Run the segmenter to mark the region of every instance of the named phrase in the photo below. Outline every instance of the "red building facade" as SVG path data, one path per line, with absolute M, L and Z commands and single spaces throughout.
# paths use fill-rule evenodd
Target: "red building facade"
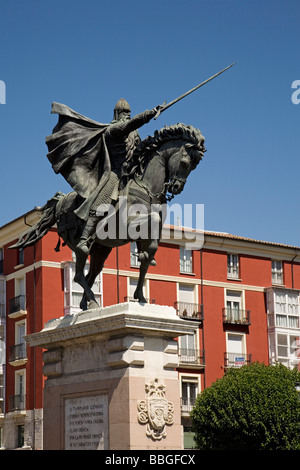
M 179 316 L 193 320 L 195 327 L 195 335 L 178 339 L 179 366 L 178 371 L 178 386 L 181 392 L 181 412 L 187 447 L 190 427 L 189 415 L 197 394 L 223 376 L 228 367 L 236 367 L 256 361 L 271 364 L 278 361 L 289 367 L 299 367 L 300 359 L 299 337 L 300 248 L 248 239 L 223 233 L 204 232 L 203 246 L 196 250 L 188 251 L 175 234 L 178 228 L 174 227 L 169 231 L 165 231 L 156 256 L 157 265 L 149 268 L 144 287 L 145 295 L 149 302 L 163 305 L 174 306 Z M 37 211 L 32 211 L 0 228 L 0 427 L 2 448 L 42 448 L 42 419 L 43 397 L 42 348 L 32 348 L 26 345 L 24 336 L 41 330 L 46 322 L 51 319 L 80 312 L 79 303 L 82 293 L 78 285 L 73 282 L 74 272 L 74 261 L 72 252 L 65 246 L 61 246 L 59 253 L 55 249 L 59 237 L 54 228 L 40 241 L 20 252 L 9 248 L 29 226 L 36 222 L 38 215 Z M 132 300 L 139 272 L 134 243 L 112 251 L 105 264 L 103 272 L 95 282 L 94 290 L 101 307 Z M 164 235 L 171 232 L 171 238 Z

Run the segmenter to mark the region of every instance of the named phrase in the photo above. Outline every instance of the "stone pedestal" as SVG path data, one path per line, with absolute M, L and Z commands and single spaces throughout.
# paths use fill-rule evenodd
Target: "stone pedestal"
M 176 338 L 181 335 L 193 334 L 195 327 L 193 322 L 180 319 L 177 315 L 174 308 L 154 305 L 142 305 L 130 302 L 100 309 L 92 310 L 48 322 L 41 332 L 28 335 L 26 339 L 30 346 L 45 348 L 43 372 L 46 377 L 44 392 L 44 450 L 74 449 L 85 450 L 139 450 L 162 449 L 173 450 L 182 449 L 183 443 L 180 409 L 180 385 L 177 371 L 178 359 Z

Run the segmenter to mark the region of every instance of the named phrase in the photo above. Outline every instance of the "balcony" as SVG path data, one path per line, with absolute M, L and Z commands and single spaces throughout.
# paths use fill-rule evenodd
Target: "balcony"
M 250 319 L 250 310 L 236 309 L 223 308 L 223 323 L 235 324 L 240 325 L 249 325 L 251 324 Z
M 234 367 L 236 368 L 241 367 L 245 365 L 249 365 L 250 364 L 252 360 L 252 356 L 251 354 L 237 353 L 231 353 L 227 352 L 229 353 L 224 353 L 224 366 L 225 368 Z
M 174 303 L 174 307 L 176 310 L 177 315 L 181 318 L 186 319 L 200 321 L 204 320 L 203 319 L 203 305 L 201 304 L 191 303 L 178 301 Z
M 12 318 L 16 318 L 23 315 L 26 315 L 26 299 L 25 295 L 19 295 L 9 300 L 9 309 L 8 316 Z
M 181 414 L 183 415 L 187 415 L 189 416 L 195 404 L 196 398 L 192 399 L 193 398 L 181 398 Z
M 9 397 L 9 411 L 21 411 L 25 410 L 25 395 L 13 395 Z
M 9 354 L 9 362 L 10 364 L 15 366 L 24 365 L 27 361 L 26 347 L 26 343 L 21 343 L 10 347 Z
M 204 351 L 196 349 L 187 349 L 179 348 L 178 353 L 180 366 L 182 366 L 186 368 L 203 368 L 205 365 L 205 358 Z

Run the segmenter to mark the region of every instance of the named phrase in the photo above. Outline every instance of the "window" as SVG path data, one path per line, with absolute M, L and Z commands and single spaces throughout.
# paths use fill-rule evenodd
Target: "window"
M 15 346 L 17 349 L 16 354 L 16 358 L 25 358 L 26 356 L 26 344 L 25 340 L 26 330 L 25 322 L 20 322 L 15 324 Z
M 287 367 L 294 367 L 300 363 L 300 339 L 299 335 L 292 335 L 281 333 L 277 333 L 277 347 L 278 361 Z
M 195 335 L 184 335 L 179 338 L 179 342 L 180 346 L 179 353 L 180 362 L 183 363 L 197 363 L 198 361 L 198 351 L 196 347 L 196 339 Z
M 188 415 L 191 411 L 195 403 L 197 396 L 199 388 L 199 383 L 197 377 L 190 375 L 192 376 L 181 376 L 181 408 L 182 414 L 186 414 Z
M 300 291 L 281 288 L 269 288 L 267 292 L 268 337 L 269 341 L 269 355 L 271 364 L 279 362 L 290 368 L 300 365 L 300 335 L 299 331 L 300 325 L 300 318 L 299 299 Z
M 23 265 L 24 263 L 24 252 L 23 248 L 19 248 L 18 255 L 18 265 Z
M 193 272 L 192 259 L 192 250 L 188 250 L 183 247 L 180 247 L 180 272 L 185 273 L 191 273 Z
M 299 328 L 299 298 L 298 293 L 294 293 L 289 291 L 284 291 L 280 292 L 275 292 L 275 315 L 276 321 L 275 326 L 280 327 Z
M 282 285 L 283 283 L 283 270 L 282 261 L 280 261 L 272 260 L 272 284 L 277 284 Z
M 196 294 L 195 287 L 190 285 L 183 284 L 179 284 L 178 291 L 178 301 L 176 301 L 174 305 L 176 309 L 177 313 L 180 317 L 186 317 L 192 319 L 199 320 L 203 320 L 203 312 L 202 305 L 198 304 L 196 300 Z
M 75 262 L 63 262 L 64 268 L 64 291 L 65 295 L 64 306 L 64 311 L 65 315 L 73 314 L 81 311 L 80 304 L 83 294 L 83 289 L 78 283 L 74 282 L 75 270 Z M 96 278 L 92 288 L 96 300 L 100 307 L 102 304 L 102 272 Z M 84 272 L 85 276 L 87 274 L 89 269 L 88 263 L 85 267 Z
M 25 388 L 26 390 L 25 381 L 25 370 L 19 370 L 15 372 L 15 391 L 14 404 L 13 409 L 17 409 L 21 410 L 25 409 Z
M 226 290 L 225 307 L 223 310 L 223 323 L 236 323 L 248 325 L 250 324 L 250 310 L 246 310 L 244 307 L 244 303 L 243 292 Z
M 227 257 L 227 277 L 229 278 L 238 279 L 239 277 L 239 256 L 236 254 L 228 254 Z
M 232 292 L 227 292 L 226 297 L 226 302 L 227 316 L 233 320 L 234 321 L 236 321 L 240 319 L 241 307 L 241 295 L 240 293 Z
M 134 301 L 134 294 L 137 287 L 138 282 L 138 278 L 129 278 L 128 281 L 128 285 L 127 292 L 128 294 L 126 298 L 125 297 L 125 301 Z M 150 303 L 155 303 L 155 300 L 153 299 L 149 300 L 149 296 L 148 294 L 149 290 L 148 287 L 148 282 L 146 281 L 144 281 L 143 288 L 143 294 L 146 300 Z
M 227 351 L 225 357 L 226 361 L 225 362 L 226 367 L 240 367 L 244 365 L 249 362 L 249 358 L 245 351 L 245 335 L 239 334 L 228 333 L 227 338 Z
M 26 351 L 26 344 L 25 339 L 24 337 L 26 333 L 25 330 L 26 328 L 25 321 L 23 321 L 15 324 L 15 345 L 10 347 L 9 355 L 9 359 L 10 363 L 12 363 L 16 361 L 25 360 L 27 356 Z
M 131 242 L 130 245 L 130 263 L 131 267 L 139 267 L 140 265 L 140 263 L 138 259 L 138 249 L 136 243 L 137 242 Z
M 24 445 L 24 425 L 18 425 L 17 428 L 17 448 L 23 447 Z

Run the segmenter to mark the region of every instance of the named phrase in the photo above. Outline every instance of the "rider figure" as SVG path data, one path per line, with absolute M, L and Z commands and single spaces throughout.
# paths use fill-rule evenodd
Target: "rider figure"
M 131 118 L 131 111 L 128 102 L 122 98 L 116 104 L 114 111 L 114 118 L 105 131 L 104 138 L 110 159 L 111 165 L 110 175 L 108 180 L 102 190 L 100 191 L 92 205 L 82 235 L 76 248 L 87 255 L 89 253 L 90 243 L 95 233 L 97 224 L 101 218 L 97 214 L 97 208 L 102 204 L 109 204 L 113 201 L 116 201 L 118 197 L 118 188 L 121 176 L 122 167 L 125 160 L 130 159 L 132 154 L 140 139 L 137 129 L 150 121 L 157 113 L 159 106 L 151 110 L 147 110 Z

